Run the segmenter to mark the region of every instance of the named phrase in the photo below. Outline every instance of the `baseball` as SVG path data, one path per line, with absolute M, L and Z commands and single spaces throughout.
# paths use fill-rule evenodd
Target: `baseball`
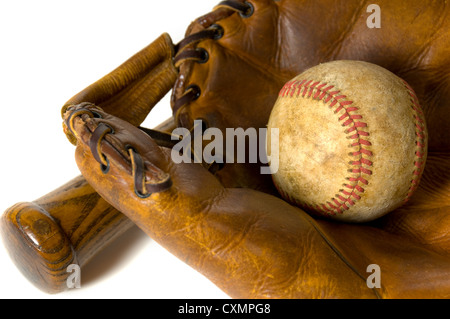
M 274 183 L 284 199 L 302 208 L 309 213 L 347 222 L 367 222 L 380 217 L 399 207 L 409 199 L 417 187 L 425 165 L 427 154 L 427 130 L 424 115 L 414 91 L 406 82 L 382 67 L 362 61 L 333 61 L 312 67 L 286 83 L 282 89 L 271 113 L 268 125 L 269 132 L 276 127 L 279 131 L 279 164 L 277 172 L 272 175 Z M 267 151 L 270 155 L 271 134 L 267 134 Z

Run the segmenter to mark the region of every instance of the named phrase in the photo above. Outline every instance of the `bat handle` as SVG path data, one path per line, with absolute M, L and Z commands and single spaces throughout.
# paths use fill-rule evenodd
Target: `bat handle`
M 127 230 L 133 226 L 131 221 L 101 198 L 86 181 L 82 176 L 78 176 L 64 185 L 44 196 L 32 202 L 24 202 L 18 203 L 7 209 L 0 220 L 0 232 L 5 246 L 12 260 L 25 277 L 41 290 L 50 293 L 56 293 L 69 289 L 68 280 L 75 265 L 82 268 L 94 255 Z

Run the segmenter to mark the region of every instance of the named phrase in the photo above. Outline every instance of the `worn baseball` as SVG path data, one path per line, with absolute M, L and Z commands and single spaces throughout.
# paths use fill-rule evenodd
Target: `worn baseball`
M 281 90 L 268 121 L 267 154 L 272 154 L 271 130 L 277 128 L 279 136 L 278 151 L 278 170 L 272 175 L 273 181 L 283 198 L 310 213 L 348 222 L 367 222 L 383 216 L 408 201 L 417 187 L 424 168 L 427 154 L 427 130 L 424 115 L 413 89 L 403 80 L 382 67 L 362 61 L 333 61 L 312 67 L 288 82 Z

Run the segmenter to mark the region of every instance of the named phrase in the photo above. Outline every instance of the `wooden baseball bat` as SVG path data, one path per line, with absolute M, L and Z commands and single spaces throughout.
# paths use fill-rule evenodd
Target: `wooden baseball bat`
M 42 290 L 49 293 L 56 293 L 68 289 L 67 280 L 71 273 L 68 267 L 72 265 L 78 265 L 81 269 L 94 256 L 105 247 L 133 226 L 132 222 L 98 195 L 82 176 L 78 176 L 50 193 L 32 202 L 20 202 L 7 209 L 0 220 L 0 232 L 4 243 L 12 260 L 25 277 L 37 287 Z M 172 118 L 157 126 L 157 132 L 171 132 L 175 127 Z M 151 136 L 161 144 L 166 146 L 168 142 L 157 136 Z M 146 130 L 150 135 L 152 130 Z
M 6 210 L 1 219 L 1 234 L 4 243 L 12 260 L 25 277 L 37 287 L 48 293 L 56 293 L 67 289 L 68 267 L 72 265 L 84 266 L 92 256 L 132 226 L 131 222 L 118 211 L 113 208 L 97 194 L 82 176 L 78 176 L 64 185 L 44 196 L 32 202 L 24 202 L 18 203 Z

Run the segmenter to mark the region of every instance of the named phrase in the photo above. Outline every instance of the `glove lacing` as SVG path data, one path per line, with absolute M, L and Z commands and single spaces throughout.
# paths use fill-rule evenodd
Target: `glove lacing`
M 197 63 L 206 63 L 209 59 L 209 54 L 205 49 L 195 47 L 200 42 L 206 40 L 218 40 L 224 36 L 224 29 L 218 24 L 213 24 L 208 28 L 188 36 L 183 40 L 178 43 L 175 47 L 174 65 L 178 68 L 187 61 L 193 61 Z M 199 86 L 193 84 L 188 86 L 183 94 L 173 102 L 173 113 L 176 123 L 180 123 L 179 118 L 180 110 L 185 106 L 199 98 L 201 94 Z M 238 13 L 239 13 L 242 18 L 248 18 L 254 14 L 254 7 L 249 1 L 229 0 L 220 2 L 214 9 L 226 8 Z

